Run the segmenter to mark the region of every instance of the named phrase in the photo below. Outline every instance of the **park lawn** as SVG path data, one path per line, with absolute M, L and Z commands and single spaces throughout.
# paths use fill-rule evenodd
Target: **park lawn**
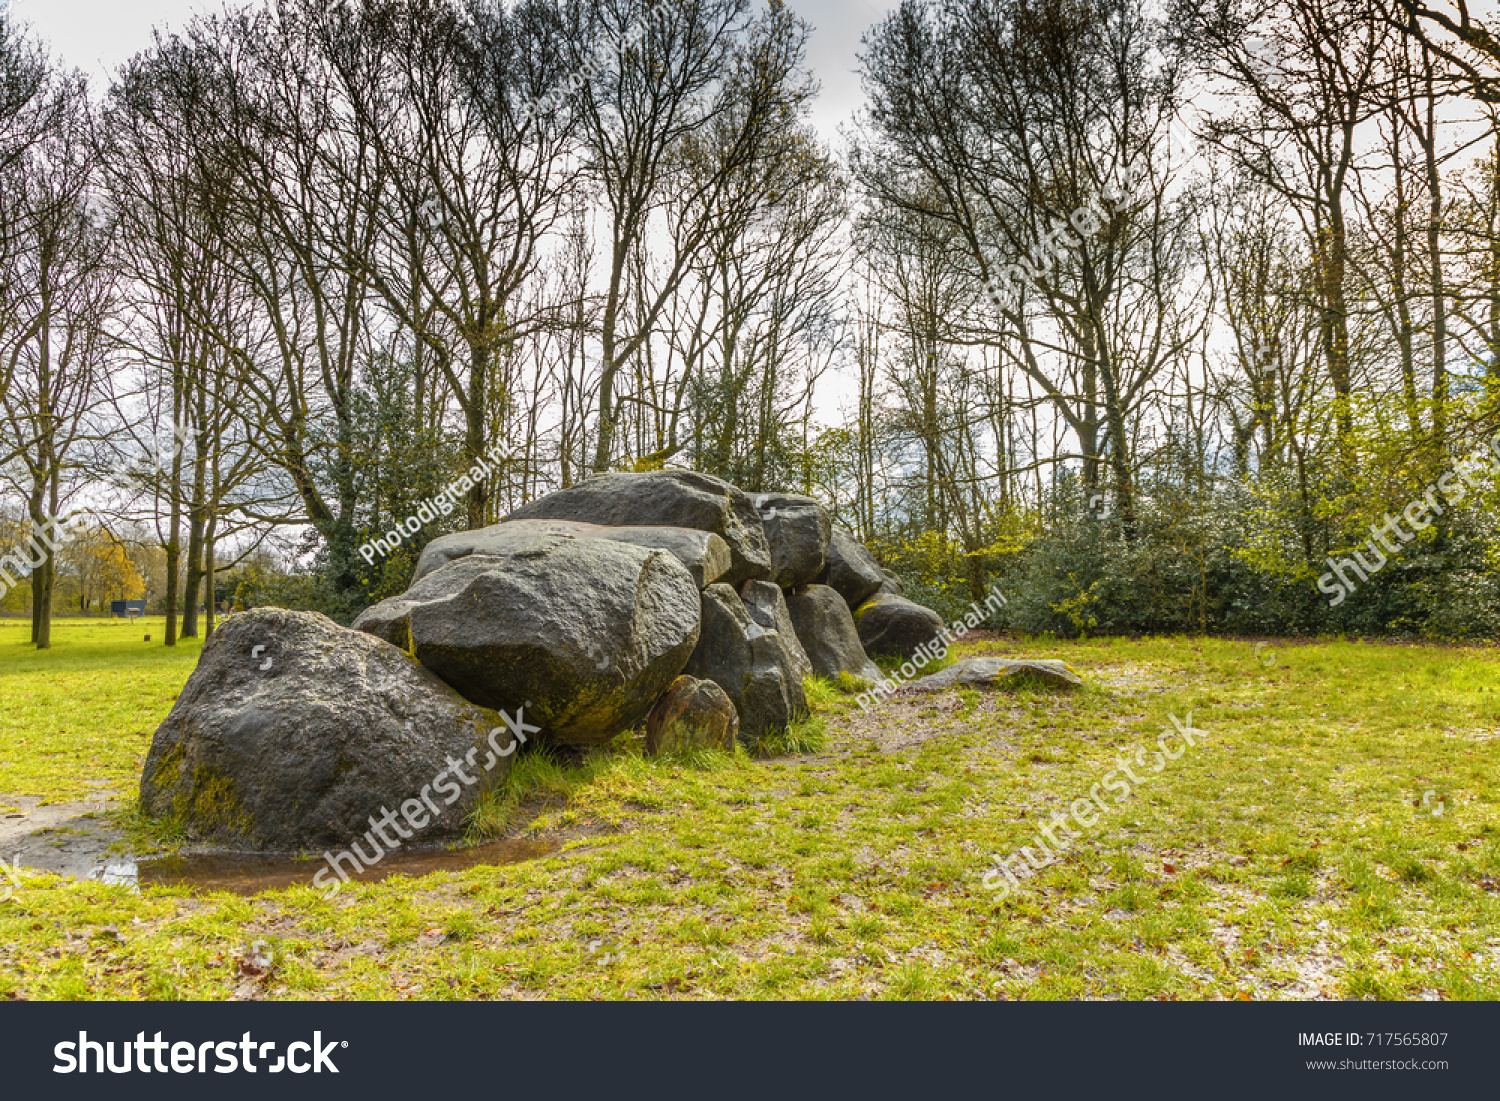
M 0 812 L 8 795 L 29 795 L 51 802 L 81 800 L 109 790 L 130 798 L 139 784 L 140 769 L 152 737 L 196 663 L 202 641 L 183 638 L 174 649 L 163 646 L 165 617 L 139 619 L 59 618 L 53 621 L 53 648 L 39 652 L 30 643 L 30 618 L 0 618 L 0 797 Z
M 711 754 L 690 761 L 648 760 L 629 742 L 570 769 L 522 759 L 514 774 L 552 802 L 527 829 L 575 838 L 558 857 L 349 887 L 331 901 L 307 887 L 243 898 L 150 887 L 146 892 L 31 874 L 0 909 L 0 998 L 1493 998 L 1500 994 L 1500 836 L 1495 779 L 1500 762 L 1500 654 L 1488 648 L 1171 639 L 977 643 L 966 651 L 1067 658 L 1092 684 L 1071 696 L 1036 690 L 893 698 L 862 714 L 851 696 L 817 685 L 821 750 L 768 760 Z M 188 671 L 189 652 L 154 660 L 125 645 L 111 667 L 100 638 L 0 675 L 12 792 L 69 794 L 67 783 L 105 777 L 130 791 L 144 739 Z M 1187 714 L 1206 738 L 1142 784 L 1069 855 L 1002 901 L 980 885 L 991 858 L 1030 843 L 1039 819 L 1088 794 L 1127 745 L 1152 745 L 1162 727 Z M 241 960 L 257 940 L 274 964 L 265 974 Z M 51 704 L 39 709 L 25 694 L 46 688 Z M 23 753 L 9 741 L 18 725 L 28 733 Z M 17 720 L 16 707 L 33 708 L 34 726 Z

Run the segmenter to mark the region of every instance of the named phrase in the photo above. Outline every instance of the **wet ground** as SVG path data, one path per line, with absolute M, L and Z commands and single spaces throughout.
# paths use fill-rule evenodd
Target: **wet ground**
M 0 796 L 0 804 L 19 808 L 0 817 L 0 860 L 34 871 L 44 871 L 79 879 L 142 886 L 189 886 L 203 892 L 221 891 L 245 895 L 308 883 L 326 866 L 320 857 L 301 859 L 287 855 L 202 852 L 140 857 L 131 855 L 124 831 L 110 812 L 118 805 L 104 792 L 95 800 L 44 805 L 32 797 Z M 415 877 L 439 871 L 454 871 L 481 865 L 504 865 L 547 856 L 562 848 L 559 839 L 501 839 L 464 849 L 436 848 L 397 850 L 350 879 L 375 882 L 397 875 Z
M 101 792 L 99 796 L 86 801 L 44 804 L 38 798 L 22 796 L 0 796 L 0 805 L 19 808 L 0 816 L 0 860 L 17 863 L 24 868 L 47 871 L 80 879 L 104 878 L 106 866 L 122 859 L 119 855 L 125 847 L 125 835 L 110 813 L 117 805 L 110 792 Z

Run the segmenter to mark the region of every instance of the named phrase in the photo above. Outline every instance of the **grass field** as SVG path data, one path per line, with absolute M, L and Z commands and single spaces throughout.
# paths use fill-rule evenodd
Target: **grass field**
M 54 620 L 52 650 L 39 651 L 30 646 L 30 619 L 0 618 L 0 795 L 0 805 L 8 795 L 31 795 L 55 802 L 86 797 L 103 787 L 128 795 L 138 784 L 141 764 L 157 726 L 166 715 L 197 660 L 201 641 L 187 638 L 170 650 L 162 645 L 165 619 L 158 617 L 139 620 L 68 618 Z
M 0 908 L 0 997 L 51 998 L 1495 998 L 1500 991 L 1500 837 L 1495 779 L 1500 768 L 1500 655 L 1491 650 L 1332 642 L 1273 643 L 1182 639 L 977 644 L 969 651 L 1065 657 L 1092 685 L 1072 696 L 1035 691 L 894 698 L 862 714 L 851 698 L 824 684 L 814 691 L 826 737 L 819 752 L 762 760 L 711 754 L 690 762 L 649 760 L 627 743 L 570 768 L 539 760 L 519 763 L 528 831 L 572 838 L 557 857 L 349 887 L 332 901 L 305 887 L 248 898 L 78 883 L 31 873 Z M 147 741 L 188 674 L 197 649 L 142 644 L 140 625 L 60 621 L 50 654 L 26 651 L 24 623 L 0 627 L 0 794 L 72 799 L 109 787 L 130 801 Z M 1090 792 L 1126 746 L 1152 744 L 1170 716 L 1187 716 L 1207 736 L 1138 789 L 1073 852 L 1001 901 L 980 884 L 992 858 L 1030 843 L 1040 820 Z M 253 941 L 266 942 L 271 968 L 242 966 Z

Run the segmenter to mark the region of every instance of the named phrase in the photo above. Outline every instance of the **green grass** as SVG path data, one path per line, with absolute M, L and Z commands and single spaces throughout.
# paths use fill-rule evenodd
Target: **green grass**
M 809 705 L 815 709 L 811 714 L 794 722 L 784 730 L 767 733 L 755 743 L 754 756 L 761 758 L 773 758 L 791 755 L 807 755 L 821 752 L 827 745 L 828 735 L 825 717 L 816 710 L 818 705 L 814 698 L 819 694 L 816 690 L 809 698 Z M 816 678 L 809 678 L 810 685 L 817 683 Z
M 30 643 L 30 619 L 0 618 L 0 757 L 0 805 L 7 795 L 29 795 L 56 802 L 85 799 L 107 789 L 131 796 L 138 786 L 141 766 L 152 737 L 196 663 L 202 641 L 187 638 L 171 649 L 163 646 L 164 618 L 135 620 L 54 619 L 52 649 L 38 652 Z
M 0 997 L 513 998 L 1494 998 L 1500 995 L 1500 831 L 1494 780 L 1500 761 L 1500 658 L 1493 649 L 1278 641 L 1268 669 L 1250 642 L 1173 638 L 975 645 L 960 652 L 1066 658 L 1093 684 L 1086 692 L 951 693 L 894 697 L 864 713 L 845 690 L 815 682 L 808 694 L 817 714 L 769 760 L 719 753 L 653 760 L 631 739 L 572 764 L 528 753 L 475 821 L 476 831 L 525 828 L 574 838 L 557 858 L 348 887 L 333 901 L 306 887 L 243 898 L 120 888 L 32 875 L 0 910 Z M 6 719 L 2 792 L 63 798 L 89 793 L 91 779 L 131 794 L 146 741 L 191 667 L 191 650 L 170 655 L 94 624 L 62 622 L 51 654 L 26 655 L 9 623 L 0 637 L 0 698 Z M 1153 741 L 1170 716 L 1188 713 L 1210 737 L 1142 785 L 1063 860 L 1039 872 L 1003 902 L 980 885 L 991 859 L 1029 843 L 1039 821 L 1089 791 L 1127 745 Z M 236 962 L 254 940 L 267 941 L 276 964 L 267 976 L 242 976 Z

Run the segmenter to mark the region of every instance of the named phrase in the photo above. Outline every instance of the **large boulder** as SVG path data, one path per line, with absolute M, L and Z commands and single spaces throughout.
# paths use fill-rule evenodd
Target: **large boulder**
M 760 627 L 778 633 L 799 681 L 814 672 L 812 665 L 798 636 L 782 589 L 770 581 L 750 581 L 741 586 L 740 595 L 750 616 Z
M 413 577 L 413 582 L 459 558 L 474 554 L 503 557 L 534 546 L 536 535 L 565 535 L 581 538 L 607 539 L 670 552 L 688 569 L 699 589 L 720 579 L 731 570 L 732 558 L 728 545 L 717 535 L 709 531 L 665 526 L 610 527 L 598 524 L 564 520 L 516 520 L 502 522 L 484 528 L 442 536 L 427 544 L 418 561 Z
M 806 696 L 797 668 L 779 632 L 762 627 L 752 617 L 736 591 L 726 584 L 715 584 L 702 591 L 702 625 L 698 644 L 684 671 L 691 676 L 716 682 L 727 693 L 740 718 L 740 738 L 752 745 L 767 734 L 779 731 L 809 714 Z
M 885 579 L 878 591 L 900 596 L 905 594 L 904 585 L 900 578 L 892 570 L 882 567 L 880 571 Z
M 908 660 L 915 657 L 919 648 L 934 645 L 939 639 L 945 625 L 938 613 L 903 597 L 887 593 L 879 593 L 855 610 L 854 617 L 860 640 L 867 654 L 878 656 L 897 656 Z
M 856 609 L 878 593 L 887 579 L 872 553 L 847 530 L 835 527 L 832 531 L 827 551 L 825 583 L 837 591 L 851 609 Z
M 1012 660 L 995 657 L 978 657 L 959 661 L 939 672 L 907 683 L 900 690 L 917 692 L 938 691 L 956 687 L 1001 688 L 1014 686 L 1031 681 L 1062 688 L 1082 687 L 1085 682 L 1067 662 L 1055 659 Z
M 496 712 L 475 706 L 399 650 L 372 636 L 341 627 L 320 614 L 265 608 L 225 619 L 204 645 L 195 670 L 153 739 L 140 782 L 141 808 L 152 817 L 175 817 L 193 836 L 235 849 L 290 852 L 342 845 L 371 829 L 369 817 L 404 813 L 418 844 L 456 836 L 481 794 L 507 772 L 514 735 Z
M 737 488 L 717 478 L 688 470 L 606 474 L 536 500 L 511 513 L 506 520 L 554 519 L 579 521 L 610 526 L 671 526 L 711 532 L 721 537 L 729 547 L 732 567 L 721 579 L 730 584 L 770 577 L 770 553 L 760 516 L 749 498 Z
M 830 678 L 846 673 L 874 683 L 883 679 L 880 669 L 867 657 L 851 612 L 841 596 L 829 586 L 811 585 L 786 595 L 785 601 L 796 634 L 815 673 Z
M 754 497 L 754 503 L 762 518 L 771 556 L 771 581 L 785 590 L 811 583 L 824 569 L 832 528 L 828 512 L 813 498 L 791 494 L 761 494 Z
M 354 624 L 407 650 L 465 697 L 484 706 L 512 709 L 524 703 L 547 741 L 571 745 L 604 743 L 639 721 L 683 669 L 698 640 L 699 592 L 689 572 L 672 554 L 620 542 L 536 534 L 534 546 L 503 557 L 470 554 L 426 575 L 406 592 L 365 611 Z
M 702 748 L 713 748 L 732 753 L 738 735 L 739 719 L 732 701 L 717 683 L 680 675 L 652 709 L 646 720 L 646 750 L 653 755 Z

